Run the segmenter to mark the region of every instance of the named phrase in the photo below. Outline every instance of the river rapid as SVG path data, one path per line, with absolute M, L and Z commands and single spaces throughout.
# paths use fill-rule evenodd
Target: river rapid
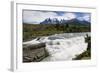
M 57 34 L 49 36 L 42 36 L 44 37 L 34 39 L 30 41 L 24 42 L 22 43 L 25 44 L 34 44 L 32 45 L 39 43 L 45 43 L 46 45 L 45 49 L 48 51 L 49 54 L 50 55 L 42 60 L 43 62 L 46 61 L 62 61 L 71 60 L 76 57 L 76 55 L 80 54 L 85 51 L 86 51 L 87 47 L 87 43 L 85 42 L 85 38 L 87 34 L 90 36 L 91 35 L 90 32 L 86 32 L 88 33 L 70 33 Z

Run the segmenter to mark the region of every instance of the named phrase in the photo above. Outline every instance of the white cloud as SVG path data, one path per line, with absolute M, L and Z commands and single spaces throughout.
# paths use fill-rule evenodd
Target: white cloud
M 65 13 L 61 16 L 60 17 L 57 13 L 53 12 L 49 12 L 37 11 L 23 11 L 23 21 L 26 23 L 39 23 L 46 19 L 47 18 L 52 18 L 50 19 L 54 18 L 58 18 L 59 20 L 64 19 L 69 20 L 77 17 L 76 16 L 74 13 Z
M 45 19 L 49 17 L 52 18 L 54 16 L 56 16 L 56 13 L 52 12 L 46 12 L 34 11 L 24 11 L 23 14 L 23 21 L 27 23 L 37 23 L 41 22 Z
M 83 19 L 86 21 L 90 21 L 90 16 L 89 15 L 85 15 L 84 17 L 83 15 Z
M 64 15 L 65 19 L 70 20 L 76 18 L 76 15 L 73 13 L 67 13 Z
M 83 14 L 85 15 L 77 18 L 78 19 L 82 21 L 84 20 L 90 22 L 90 14 Z

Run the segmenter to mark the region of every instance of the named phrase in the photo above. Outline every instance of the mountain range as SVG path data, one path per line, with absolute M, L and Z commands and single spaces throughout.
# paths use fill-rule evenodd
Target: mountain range
M 48 18 L 43 21 L 39 23 L 42 24 L 66 24 L 79 25 L 90 25 L 90 22 L 84 20 L 82 21 L 75 18 L 70 20 L 66 20 L 64 19 L 58 20 L 57 18 L 53 18 L 53 19 Z

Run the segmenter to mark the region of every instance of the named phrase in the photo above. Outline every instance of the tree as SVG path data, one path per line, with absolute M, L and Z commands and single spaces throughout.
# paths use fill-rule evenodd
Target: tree
M 67 30 L 68 28 L 69 30 L 69 24 L 65 24 L 63 27 L 63 31 L 66 32 Z
M 59 24 L 55 24 L 56 29 L 59 30 L 60 24 L 58 23 Z

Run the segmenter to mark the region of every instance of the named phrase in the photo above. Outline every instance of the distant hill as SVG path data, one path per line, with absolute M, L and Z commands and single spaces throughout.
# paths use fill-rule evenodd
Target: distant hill
M 83 20 L 85 21 L 81 21 L 77 19 L 74 19 L 67 21 L 67 24 L 78 25 L 86 25 L 86 26 L 90 25 L 90 22 Z

